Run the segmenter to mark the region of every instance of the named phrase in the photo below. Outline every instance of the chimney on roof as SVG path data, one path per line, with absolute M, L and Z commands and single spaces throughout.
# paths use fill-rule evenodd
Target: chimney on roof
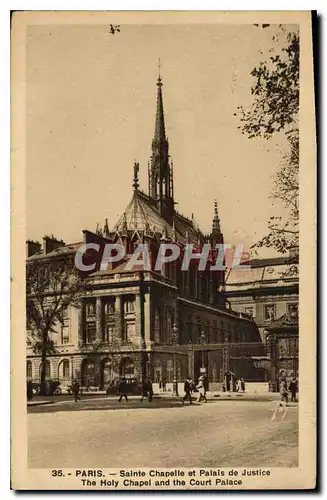
M 43 250 L 44 254 L 47 254 L 65 245 L 65 243 L 63 240 L 59 240 L 55 238 L 52 236 L 45 236 L 43 239 Z
M 26 258 L 30 257 L 35 254 L 40 252 L 41 250 L 41 245 L 38 241 L 28 240 L 26 242 Z

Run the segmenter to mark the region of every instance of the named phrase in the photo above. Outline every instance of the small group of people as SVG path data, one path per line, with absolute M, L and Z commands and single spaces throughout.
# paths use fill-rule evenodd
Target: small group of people
M 201 375 L 198 380 L 198 384 L 196 386 L 192 379 L 188 376 L 185 381 L 184 384 L 184 390 L 185 394 L 183 398 L 182 399 L 182 404 L 184 404 L 184 402 L 188 400 L 191 405 L 192 403 L 192 393 L 197 391 L 198 395 L 196 401 L 198 404 L 202 401 L 207 402 L 204 376 L 202 375 Z
M 281 401 L 285 402 L 287 405 L 289 398 L 289 391 L 291 394 L 291 402 L 297 402 L 296 395 L 298 391 L 298 382 L 296 378 L 297 377 L 293 377 L 287 388 L 287 383 L 286 378 L 282 378 L 279 383 L 279 390 L 281 397 Z

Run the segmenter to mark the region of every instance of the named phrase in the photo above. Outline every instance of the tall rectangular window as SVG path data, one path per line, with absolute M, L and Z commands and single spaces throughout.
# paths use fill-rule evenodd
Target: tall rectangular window
M 69 329 L 69 317 L 68 310 L 66 309 L 62 311 L 61 324 L 61 344 L 68 344 L 70 340 Z
M 264 320 L 267 321 L 271 321 L 275 319 L 275 304 L 264 305 Z
M 96 339 L 96 322 L 94 321 L 90 321 L 86 323 L 86 341 L 87 343 L 91 343 L 95 341 Z
M 86 317 L 91 317 L 95 316 L 96 312 L 96 304 L 95 299 L 91 299 L 93 300 L 88 300 L 85 304 L 85 311 Z
M 135 313 L 135 296 L 131 296 L 133 295 L 129 296 L 126 296 L 124 300 L 124 314 L 126 315 L 130 315 Z
M 106 315 L 111 315 L 115 314 L 115 299 L 114 297 L 110 298 L 106 298 L 104 304 L 104 310 Z

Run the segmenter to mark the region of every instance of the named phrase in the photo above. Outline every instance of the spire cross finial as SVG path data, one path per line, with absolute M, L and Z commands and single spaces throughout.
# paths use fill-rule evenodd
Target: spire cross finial
M 158 62 L 158 79 L 157 84 L 160 88 L 162 86 L 161 73 L 161 61 L 159 57 Z

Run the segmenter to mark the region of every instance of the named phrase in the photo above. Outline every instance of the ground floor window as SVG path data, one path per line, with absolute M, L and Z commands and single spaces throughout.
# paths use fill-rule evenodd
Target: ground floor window
M 162 380 L 162 366 L 161 362 L 157 360 L 155 363 L 154 370 L 154 380 L 156 383 L 160 383 Z
M 134 363 L 132 359 L 130 358 L 123 358 L 120 365 L 120 375 L 125 378 L 133 378 L 134 376 Z
M 26 375 L 27 379 L 32 379 L 32 365 L 31 361 L 27 361 L 26 366 Z
M 112 360 L 108 358 L 109 359 L 104 359 L 101 364 L 101 385 L 103 388 L 109 386 L 112 381 L 114 377 L 113 376 L 113 371 Z
M 167 363 L 167 376 L 168 382 L 172 382 L 173 380 L 174 371 L 173 368 L 173 364 L 172 360 L 168 360 Z
M 64 380 L 68 380 L 70 377 L 70 365 L 68 360 L 63 360 L 62 363 L 62 377 Z
M 94 361 L 85 359 L 82 363 L 82 385 L 86 387 L 95 386 L 97 386 L 96 373 Z

